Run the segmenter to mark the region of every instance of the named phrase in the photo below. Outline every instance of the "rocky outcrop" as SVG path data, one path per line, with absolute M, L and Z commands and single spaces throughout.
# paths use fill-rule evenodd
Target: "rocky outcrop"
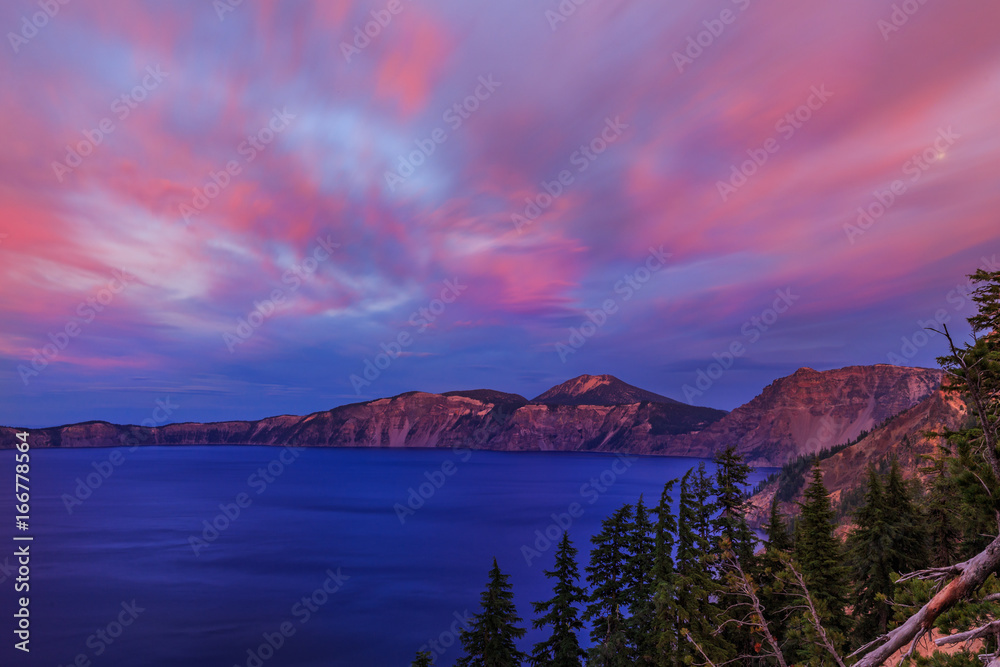
M 923 457 L 936 454 L 944 439 L 930 434 L 960 429 L 965 426 L 969 418 L 968 408 L 960 395 L 938 389 L 916 405 L 896 416 L 855 443 L 822 460 L 820 464 L 823 474 L 823 481 L 831 495 L 831 501 L 836 505 L 853 493 L 855 496 L 866 481 L 866 469 L 869 464 L 879 466 L 895 455 L 905 478 L 923 477 L 919 470 L 927 464 Z M 764 486 L 750 500 L 752 507 L 750 518 L 755 525 L 761 525 L 766 521 L 771 503 L 779 487 L 776 480 Z M 785 514 L 797 514 L 797 503 L 802 501 L 804 483 L 782 507 Z
M 812 454 L 856 439 L 862 432 L 915 405 L 940 388 L 943 375 L 941 370 L 903 367 L 879 364 L 872 366 L 855 366 L 820 372 L 805 367 L 769 385 L 756 397 L 699 433 L 680 437 L 670 444 L 670 454 L 704 457 L 733 444 L 749 463 L 758 466 L 779 466 L 804 454 Z
M 597 405 L 608 406 L 630 404 L 645 402 L 676 404 L 681 403 L 667 397 L 630 385 L 610 375 L 582 375 L 551 388 L 530 402 L 538 404 L 561 405 Z

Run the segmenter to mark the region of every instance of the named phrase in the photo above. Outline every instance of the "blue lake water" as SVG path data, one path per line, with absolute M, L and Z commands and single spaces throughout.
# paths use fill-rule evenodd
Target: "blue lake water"
M 3 483 L 0 499 L 0 581 L 0 665 L 282 666 L 407 667 L 417 649 L 433 641 L 438 665 L 451 665 L 462 651 L 453 633 L 466 611 L 475 613 L 494 555 L 513 585 L 520 614 L 530 629 L 531 602 L 551 597 L 550 582 L 541 571 L 552 566 L 553 550 L 537 537 L 554 523 L 552 515 L 575 513 L 569 532 L 580 552 L 581 572 L 602 517 L 643 493 L 649 506 L 657 502 L 663 483 L 699 463 L 696 459 L 555 453 L 506 453 L 433 450 L 301 449 L 294 451 L 268 447 L 151 447 L 136 449 L 33 450 L 31 454 L 30 596 L 31 630 L 30 657 L 14 649 L 14 520 L 12 484 Z M 77 480 L 98 482 L 97 469 L 114 470 L 86 499 L 67 506 L 67 499 L 87 495 Z M 0 476 L 14 478 L 14 451 L 0 452 Z M 410 515 L 393 506 L 407 507 L 411 489 L 428 497 Z M 521 644 L 526 652 L 542 635 L 531 630 Z M 529 565 L 521 547 L 525 546 L 540 553 Z M 205 532 L 205 520 L 223 529 Z M 205 540 L 192 547 L 191 536 Z

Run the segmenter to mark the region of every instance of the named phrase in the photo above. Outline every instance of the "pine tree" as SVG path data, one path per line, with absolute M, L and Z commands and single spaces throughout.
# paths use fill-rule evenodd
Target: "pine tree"
M 714 517 L 718 506 L 712 499 L 716 491 L 711 478 L 708 474 L 704 463 L 699 463 L 692 481 L 692 490 L 695 502 L 694 521 L 694 527 L 699 544 L 706 554 L 712 554 L 715 550 L 716 537 L 714 533 Z
M 508 575 L 503 574 L 494 559 L 487 586 L 481 597 L 482 611 L 474 616 L 468 628 L 462 631 L 460 639 L 466 654 L 456 662 L 456 667 L 518 667 L 528 656 L 517 649 L 515 640 L 523 637 L 527 631 L 517 625 L 522 620 L 517 615 Z
M 855 601 L 853 615 L 857 622 L 855 633 L 858 644 L 863 644 L 885 633 L 890 614 L 890 604 L 894 591 L 892 578 L 893 566 L 893 535 L 887 512 L 888 508 L 882 481 L 874 466 L 869 464 L 867 486 L 863 503 L 854 514 L 855 530 L 849 535 L 848 546 L 855 584 Z
M 723 544 L 723 548 L 715 547 L 723 558 L 735 558 L 746 575 L 752 578 L 756 575 L 757 564 L 754 555 L 756 540 L 746 520 L 748 504 L 747 486 L 752 467 L 746 464 L 736 452 L 735 447 L 730 446 L 715 456 L 716 473 L 715 506 L 718 513 L 714 520 L 713 529 L 716 545 Z M 723 627 L 719 635 L 731 644 L 736 653 L 741 656 L 753 655 L 756 641 L 750 627 L 740 622 L 726 622 L 738 620 L 734 615 L 742 615 L 744 611 L 740 606 L 742 599 L 735 593 L 726 593 L 719 596 L 719 607 L 723 610 L 717 622 Z
M 753 567 L 753 555 L 756 541 L 746 519 L 748 502 L 747 488 L 749 475 L 754 471 L 736 452 L 735 447 L 731 446 L 715 456 L 716 472 L 716 506 L 719 512 L 715 522 L 715 528 L 719 538 L 728 539 L 734 554 L 739 560 L 743 568 L 748 571 Z
M 890 465 L 885 487 L 885 498 L 887 514 L 887 520 L 891 527 L 893 560 L 891 564 L 893 571 L 902 574 L 925 567 L 928 561 L 927 546 L 927 538 L 925 524 L 914 502 L 911 486 L 904 479 L 897 458 L 894 454 L 890 460 Z
M 697 470 L 689 470 L 681 480 L 678 514 L 678 531 L 676 561 L 676 588 L 678 655 L 681 661 L 703 663 L 703 659 L 686 635 L 690 636 L 713 661 L 724 661 L 732 657 L 733 651 L 727 641 L 713 633 L 719 624 L 719 611 L 715 602 L 722 587 L 718 578 L 717 553 L 712 533 L 712 517 L 716 507 L 709 501 L 714 489 L 702 463 Z
M 678 638 L 677 634 L 678 622 L 675 596 L 676 578 L 673 550 L 676 543 L 677 527 L 677 519 L 673 512 L 671 492 L 677 480 L 671 480 L 664 485 L 659 503 L 655 509 L 657 520 L 655 528 L 653 574 L 654 598 L 654 610 L 653 633 L 655 640 L 655 650 L 653 664 L 657 667 L 674 667 L 677 663 Z
M 628 640 L 632 653 L 633 665 L 650 664 L 656 651 L 656 640 L 654 632 L 654 562 L 655 552 L 654 529 L 641 495 L 635 507 L 634 518 L 628 536 L 628 546 L 629 556 L 627 566 L 625 593 L 630 616 L 626 623 Z
M 422 651 L 417 653 L 415 658 L 410 667 L 431 667 L 433 659 L 432 653 L 429 651 Z
M 962 540 L 962 535 L 955 518 L 961 512 L 957 506 L 958 493 L 948 472 L 949 462 L 946 457 L 951 456 L 946 448 L 943 457 L 931 459 L 930 465 L 921 469 L 922 473 L 930 478 L 929 490 L 924 500 L 924 513 L 928 530 L 929 563 L 933 567 L 945 567 L 958 561 L 960 544 Z
M 835 529 L 834 515 L 827 490 L 823 483 L 820 463 L 816 460 L 812 469 L 812 480 L 805 490 L 800 519 L 797 523 L 794 554 L 809 590 L 824 622 L 824 626 L 838 648 L 842 648 L 848 634 L 850 623 L 845 610 L 847 604 L 848 578 L 841 545 L 834 533 Z M 812 634 L 808 624 L 804 624 L 803 639 L 807 641 Z M 812 651 L 810 647 L 802 661 L 811 660 Z
M 553 628 L 548 639 L 535 645 L 531 660 L 534 667 L 582 667 L 586 652 L 579 646 L 578 635 L 584 624 L 579 618 L 578 608 L 587 601 L 586 591 L 578 585 L 579 573 L 576 558 L 577 550 L 572 546 L 568 533 L 564 532 L 555 553 L 555 569 L 544 572 L 545 576 L 556 580 L 554 587 L 554 597 L 547 601 L 533 603 L 535 614 L 543 614 L 532 623 L 537 630 L 547 626 Z
M 776 496 L 772 499 L 768 521 L 764 528 L 768 538 L 764 553 L 758 557 L 757 568 L 757 578 L 760 583 L 759 597 L 764 608 L 770 612 L 767 622 L 773 635 L 780 644 L 784 643 L 788 630 L 788 615 L 779 611 L 788 605 L 788 598 L 782 577 L 785 567 L 781 559 L 793 551 L 793 542 L 786 520 L 780 509 L 780 504 Z
M 591 551 L 590 565 L 586 568 L 587 580 L 591 587 L 590 602 L 583 617 L 587 621 L 592 621 L 591 637 L 596 645 L 590 650 L 588 664 L 594 667 L 626 667 L 630 666 L 628 638 L 625 613 L 629 601 L 625 589 L 629 573 L 629 536 L 633 513 L 632 505 L 626 504 L 603 520 L 601 532 L 591 538 L 594 547 Z
M 771 504 L 768 522 L 763 528 L 767 536 L 767 546 L 768 550 L 787 552 L 791 551 L 793 547 L 793 542 L 784 516 L 781 512 L 779 503 L 777 497 L 774 497 Z

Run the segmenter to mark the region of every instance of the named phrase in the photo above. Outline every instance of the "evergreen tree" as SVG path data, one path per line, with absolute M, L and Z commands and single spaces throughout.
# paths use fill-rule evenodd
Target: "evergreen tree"
M 847 604 L 848 578 L 840 542 L 835 535 L 834 515 L 827 490 L 823 483 L 820 463 L 816 460 L 812 469 L 812 480 L 805 490 L 800 519 L 797 523 L 794 552 L 795 559 L 800 565 L 803 577 L 824 622 L 824 626 L 837 648 L 843 648 L 850 625 L 845 609 Z M 817 654 L 813 650 L 811 624 L 803 620 L 799 625 L 800 649 L 805 652 L 801 657 L 804 662 L 815 663 Z
M 757 568 L 757 577 L 760 583 L 759 597 L 764 608 L 770 612 L 767 622 L 773 635 L 780 644 L 784 643 L 788 630 L 788 614 L 779 612 L 789 604 L 782 577 L 785 568 L 782 559 L 793 551 L 793 542 L 786 520 L 780 509 L 780 504 L 777 497 L 772 499 L 768 521 L 764 528 L 768 537 L 765 552 L 758 557 Z
M 767 538 L 767 546 L 768 550 L 786 552 L 790 552 L 793 547 L 793 542 L 784 516 L 780 510 L 780 505 L 776 496 L 772 499 L 768 521 L 764 528 Z
M 625 613 L 629 601 L 625 587 L 629 574 L 629 536 L 633 513 L 632 505 L 626 504 L 603 520 L 601 532 L 591 538 L 594 547 L 591 551 L 590 565 L 586 568 L 588 581 L 592 590 L 589 604 L 583 617 L 587 621 L 592 621 L 591 639 L 596 643 L 590 651 L 588 664 L 597 667 L 627 667 L 631 664 Z
M 630 554 L 627 565 L 625 593 L 630 616 L 626 623 L 628 640 L 632 653 L 633 664 L 650 664 L 656 651 L 656 638 L 654 632 L 654 563 L 655 551 L 654 528 L 649 517 L 649 513 L 641 495 L 635 507 L 634 518 L 628 536 L 628 550 Z
M 930 465 L 920 470 L 930 478 L 928 493 L 925 498 L 924 514 L 928 531 L 929 564 L 933 567 L 945 567 L 958 561 L 962 535 L 955 518 L 961 512 L 957 506 L 958 493 L 948 472 L 949 464 L 947 457 L 950 453 L 945 449 L 945 457 L 931 459 Z
M 724 661 L 733 657 L 733 650 L 727 641 L 714 633 L 719 624 L 719 612 L 716 601 L 722 588 L 716 563 L 717 553 L 712 533 L 712 518 L 715 506 L 710 500 L 714 489 L 702 463 L 697 470 L 689 470 L 681 480 L 678 514 L 678 530 L 676 560 L 676 593 L 678 656 L 682 662 L 705 662 L 686 635 L 690 636 L 713 661 Z
M 677 519 L 673 512 L 671 492 L 677 480 L 671 480 L 665 484 L 661 494 L 660 501 L 655 510 L 657 520 L 655 528 L 653 574 L 654 596 L 654 608 L 653 635 L 655 639 L 655 649 L 652 663 L 658 667 L 674 667 L 677 663 L 678 638 L 677 633 L 678 624 L 676 602 L 674 597 L 676 584 L 675 564 L 673 558 L 673 550 L 676 543 L 677 527 Z
M 715 522 L 717 536 L 728 540 L 730 547 L 744 569 L 748 571 L 753 567 L 753 557 L 756 540 L 746 520 L 748 501 L 747 488 L 749 476 L 753 470 L 736 452 L 735 447 L 731 446 L 715 456 L 716 472 L 716 506 L 719 512 Z
M 729 446 L 713 458 L 716 468 L 715 506 L 717 513 L 713 524 L 714 540 L 713 546 L 721 558 L 725 551 L 725 558 L 735 558 L 744 572 L 751 577 L 756 573 L 754 551 L 756 540 L 746 520 L 748 504 L 747 486 L 752 467 L 746 464 L 736 452 L 735 447 Z M 755 640 L 750 627 L 740 622 L 725 623 L 729 620 L 735 620 L 734 614 L 741 614 L 744 610 L 739 606 L 742 601 L 736 594 L 726 593 L 719 597 L 719 607 L 724 611 L 717 621 L 723 627 L 720 636 L 726 639 L 740 656 L 753 655 Z
M 955 454 L 948 462 L 952 477 L 951 491 L 956 494 L 959 513 L 957 518 L 962 535 L 958 550 L 960 560 L 965 560 L 981 552 L 992 540 L 997 528 L 997 518 L 1000 514 L 1000 484 L 994 475 L 990 466 L 983 462 L 982 457 L 978 452 L 979 429 L 974 428 L 962 432 L 950 434 L 949 441 Z
M 712 499 L 716 491 L 711 477 L 707 472 L 704 462 L 699 464 L 692 479 L 692 490 L 695 502 L 694 513 L 694 528 L 699 544 L 706 554 L 711 554 L 715 552 L 716 538 L 714 531 L 714 519 L 718 506 Z
M 926 567 L 928 559 L 927 548 L 927 536 L 924 522 L 915 503 L 911 487 L 903 477 L 897 456 L 893 455 L 890 460 L 890 465 L 885 487 L 886 516 L 891 530 L 893 560 L 891 564 L 893 571 L 902 574 Z
M 576 558 L 577 550 L 572 546 L 568 533 L 564 532 L 555 553 L 555 569 L 544 572 L 545 576 L 556 580 L 554 587 L 554 597 L 547 601 L 533 603 L 534 612 L 542 615 L 533 622 L 533 628 L 538 629 L 548 626 L 552 628 L 550 638 L 534 646 L 531 662 L 536 667 L 581 667 L 586 653 L 579 645 L 578 632 L 584 627 L 577 608 L 586 602 L 586 591 L 578 585 L 579 573 Z
M 855 601 L 853 615 L 857 622 L 855 633 L 859 644 L 863 644 L 886 632 L 894 586 L 892 579 L 893 565 L 893 541 L 892 530 L 887 513 L 888 508 L 881 478 L 873 465 L 869 464 L 866 494 L 862 506 L 857 509 L 854 515 L 855 529 L 848 538 L 848 546 L 855 585 Z
M 959 520 L 963 535 L 960 547 L 960 558 L 966 559 L 981 552 L 996 534 L 997 518 L 1000 514 L 1000 407 L 1000 272 L 980 269 L 969 277 L 977 285 L 970 298 L 978 306 L 977 313 L 968 319 L 972 327 L 972 341 L 964 345 L 956 345 L 944 324 L 942 328 L 951 348 L 951 354 L 937 359 L 947 374 L 946 390 L 962 394 L 969 408 L 972 425 L 956 433 L 947 433 L 954 456 L 949 460 L 953 487 L 960 495 L 961 514 Z
M 527 631 L 517 625 L 522 620 L 517 615 L 508 575 L 502 574 L 495 557 L 486 588 L 481 597 L 482 611 L 474 616 L 468 628 L 463 630 L 460 637 L 465 653 L 456 663 L 456 667 L 519 667 L 528 656 L 517 649 L 515 640 L 523 637 Z
M 421 651 L 416 654 L 415 660 L 411 663 L 411 667 L 431 667 L 433 658 L 431 651 Z

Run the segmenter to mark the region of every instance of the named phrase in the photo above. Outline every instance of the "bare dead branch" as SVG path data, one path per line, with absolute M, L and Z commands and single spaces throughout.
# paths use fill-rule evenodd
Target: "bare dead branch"
M 711 667 L 717 667 L 711 660 L 707 655 L 702 648 L 695 639 L 691 636 L 690 632 L 686 632 L 685 635 L 688 640 L 692 643 L 705 660 L 707 665 Z
M 802 596 L 806 603 L 809 611 L 812 624 L 824 647 L 833 657 L 837 664 L 841 667 L 846 667 L 842 659 L 830 640 L 823 627 L 818 613 L 815 608 L 813 601 L 803 577 L 793 564 L 790 559 L 782 558 L 782 562 L 787 566 L 795 578 L 798 585 L 802 591 Z
M 897 584 L 904 583 L 911 580 L 927 580 L 939 582 L 951 576 L 961 575 L 967 565 L 966 561 L 949 566 L 919 570 L 903 575 L 897 580 Z
M 882 664 L 897 651 L 922 633 L 931 629 L 939 615 L 967 597 L 982 585 L 986 579 L 1000 567 L 1000 537 L 998 537 L 981 553 L 962 564 L 961 573 L 938 592 L 917 612 L 898 627 L 887 634 L 882 645 L 869 653 L 856 663 L 853 667 L 875 667 Z
M 975 629 L 939 638 L 935 640 L 935 644 L 939 646 L 956 643 L 971 641 L 993 633 L 1000 630 L 1000 620 L 994 620 L 994 621 Z
M 738 606 L 750 606 L 750 620 L 742 619 L 731 619 L 741 626 L 748 626 L 753 627 L 761 631 L 772 651 L 771 655 L 775 658 L 781 667 L 788 667 L 777 641 L 771 632 L 766 619 L 764 607 L 756 593 L 756 587 L 751 577 L 747 575 L 736 557 L 730 556 L 725 559 L 723 565 L 730 570 L 731 580 L 735 585 L 735 593 L 739 596 L 746 598 L 749 602 L 736 605 L 732 605 L 731 609 Z M 720 628 L 724 627 L 726 622 Z

